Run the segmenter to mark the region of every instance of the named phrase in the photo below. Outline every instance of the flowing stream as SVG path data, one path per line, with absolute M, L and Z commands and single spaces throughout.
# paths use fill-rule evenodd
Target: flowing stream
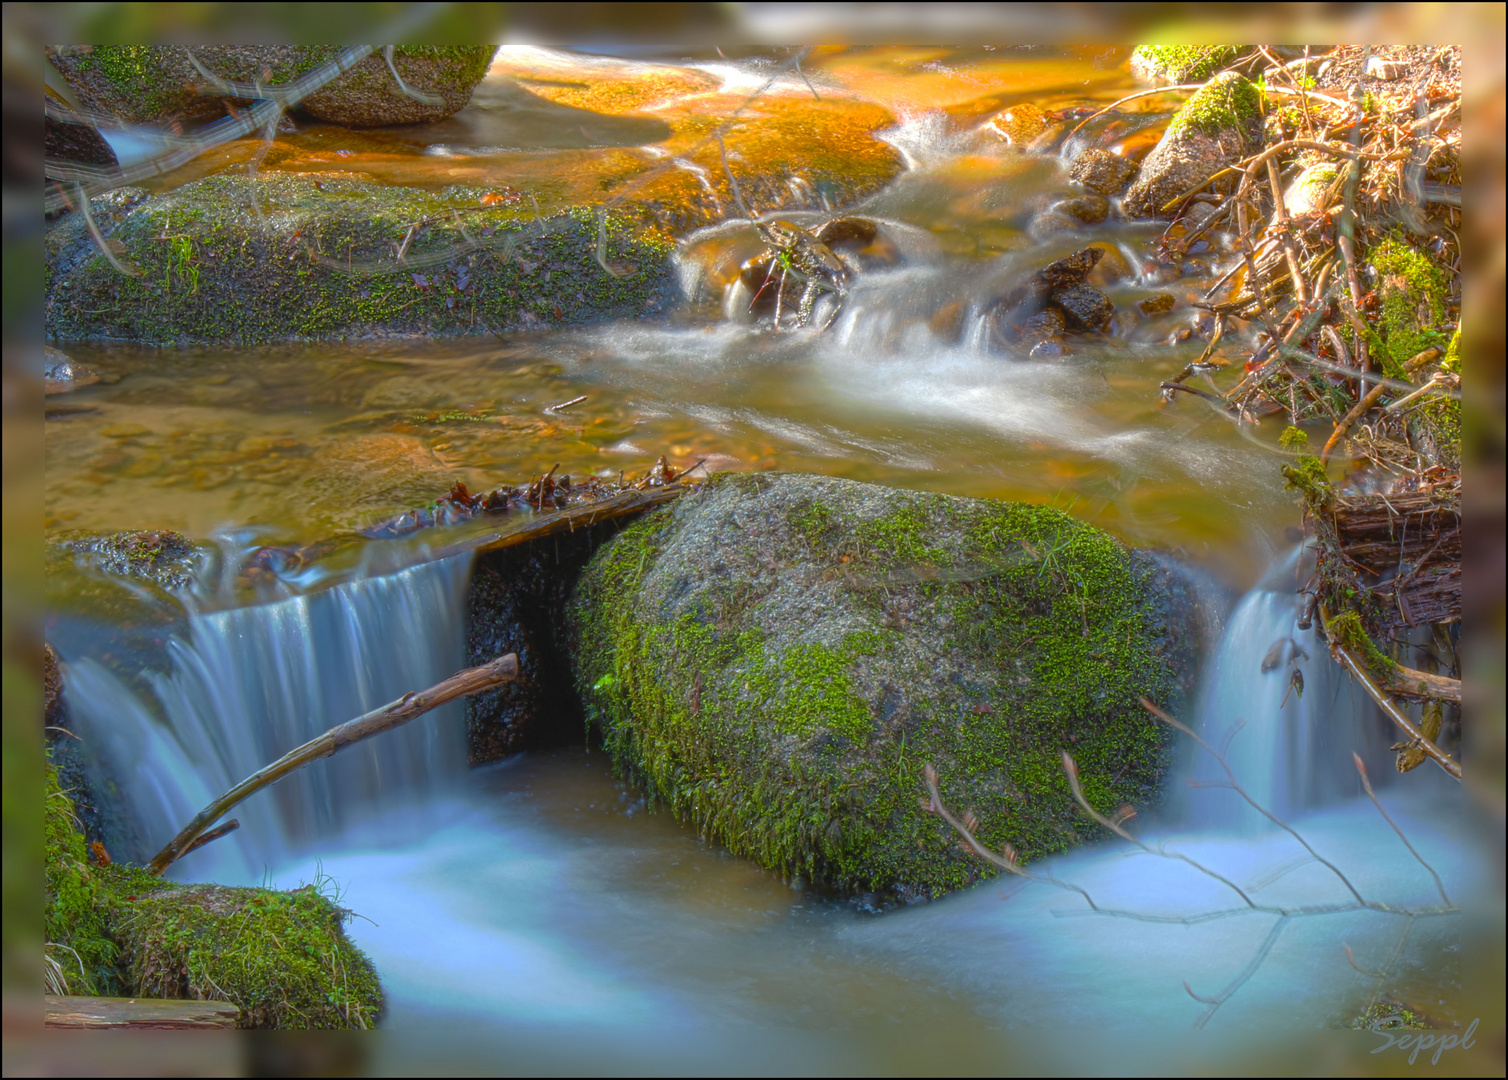
M 175 865 L 182 879 L 290 887 L 330 875 L 357 918 L 348 930 L 375 961 L 388 996 L 385 1026 L 414 1031 L 481 1025 L 510 1028 L 526 1041 L 581 1030 L 629 1042 L 663 1030 L 685 1041 L 732 1024 L 818 1031 L 922 1025 L 932 1029 L 1343 1026 L 1387 984 L 1449 1017 L 1459 917 L 1308 909 L 1355 899 L 1434 911 L 1466 889 L 1454 788 L 1431 765 L 1389 785 L 1393 734 L 1297 620 L 1296 508 L 1281 486 L 1276 431 L 1241 432 L 1194 400 L 1159 408 L 1155 390 L 1203 347 L 1164 343 L 1179 316 L 1130 324 L 1051 363 L 1004 358 L 988 346 L 980 312 L 1003 283 L 1088 241 L 1109 241 L 1131 270 L 1110 292 L 1120 310 L 1153 291 L 1192 297 L 1210 278 L 1168 284 L 1139 269 L 1152 231 L 1111 222 L 1039 244 L 1025 239 L 1030 213 L 1067 188 L 1062 159 L 1030 157 L 921 114 L 891 133 L 911 169 L 858 211 L 885 222 L 906 259 L 862 278 L 827 332 L 778 335 L 726 314 L 714 271 L 755 243 L 746 225 L 707 229 L 684 244 L 688 301 L 670 324 L 628 323 L 489 343 L 175 350 L 80 346 L 70 352 L 105 376 L 49 417 L 49 529 L 179 528 L 193 535 L 301 542 L 426 502 L 461 478 L 478 490 L 545 471 L 641 471 L 663 452 L 682 465 L 805 470 L 967 495 L 1051 501 L 1133 543 L 1174 550 L 1240 598 L 1207 662 L 1195 726 L 1225 754 L 1243 790 L 1297 829 L 1333 870 L 1245 804 L 1214 760 L 1189 748 L 1162 821 L 1136 824 L 1150 851 L 1114 840 L 1030 867 L 1093 897 L 1040 880 L 998 879 L 936 903 L 875 915 L 804 892 L 700 839 L 611 776 L 604 756 L 573 748 L 468 770 L 458 705 L 304 771 L 238 808 L 243 829 Z M 64 612 L 48 631 L 67 662 L 69 703 L 153 851 L 214 795 L 313 734 L 463 667 L 465 556 L 298 587 L 260 606 L 227 607 L 207 585 L 135 682 L 112 667 L 113 627 Z M 1361 792 L 1351 754 L 1365 758 L 1389 814 L 1441 878 L 1438 883 Z M 1108 77 L 1078 95 L 1105 102 L 1124 88 Z M 543 407 L 585 394 L 585 404 L 555 415 Z M 1171 856 L 1195 858 L 1229 883 Z

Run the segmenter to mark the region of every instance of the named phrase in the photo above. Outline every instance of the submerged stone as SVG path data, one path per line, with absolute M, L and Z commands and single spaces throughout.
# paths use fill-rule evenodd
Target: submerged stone
M 1263 114 L 1261 94 L 1254 85 L 1234 72 L 1226 72 L 1209 81 L 1175 114 L 1161 140 L 1142 163 L 1137 178 L 1123 198 L 1123 212 L 1132 217 L 1171 217 L 1178 208 L 1166 206 L 1261 147 Z M 1228 177 L 1214 183 L 1215 191 L 1234 191 L 1236 178 Z
M 1098 833 L 1072 800 L 1060 754 L 1072 753 L 1092 804 L 1103 813 L 1156 802 L 1169 736 L 1138 704 L 1138 696 L 1173 705 L 1193 678 L 1194 647 L 1185 591 L 1154 560 L 1051 508 L 917 493 L 811 475 L 726 475 L 625 529 L 592 557 L 567 606 L 567 623 L 576 687 L 614 763 L 705 834 L 771 869 L 847 892 L 877 892 L 898 898 L 940 895 L 976 880 L 985 866 L 958 850 L 958 838 L 919 806 L 924 764 L 936 765 L 948 804 L 977 814 L 985 844 L 1011 843 L 1027 860 L 1070 847 Z
M 1054 290 L 1050 295 L 1049 302 L 1064 313 L 1069 330 L 1092 331 L 1102 328 L 1114 313 L 1113 304 L 1105 294 L 1087 284 L 1080 284 Z

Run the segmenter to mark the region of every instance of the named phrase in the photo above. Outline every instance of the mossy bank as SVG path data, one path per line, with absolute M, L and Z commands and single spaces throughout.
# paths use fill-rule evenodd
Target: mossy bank
M 91 240 L 81 215 L 72 214 L 47 235 L 45 329 L 50 338 L 127 340 L 152 344 L 223 343 L 243 344 L 402 336 L 453 337 L 535 329 L 657 313 L 669 307 L 677 288 L 668 236 L 609 213 L 577 209 L 537 218 L 531 208 L 497 204 L 488 190 L 457 187 L 434 191 L 371 184 L 350 177 L 271 174 L 258 179 L 221 175 L 196 181 L 164 194 L 126 188 L 94 201 L 93 214 L 115 256 L 115 266 Z
M 1103 812 L 1155 802 L 1167 758 L 1168 736 L 1137 703 L 1140 695 L 1176 707 L 1194 666 L 1187 594 L 1149 558 L 1052 508 L 916 493 L 821 477 L 767 474 L 724 477 L 622 531 L 590 561 L 566 610 L 578 691 L 615 764 L 711 837 L 771 868 L 843 892 L 901 898 L 939 895 L 972 882 L 982 869 L 920 804 L 923 765 L 938 767 L 946 800 L 978 814 L 985 843 L 1012 843 L 1026 860 L 1071 847 L 1096 833 L 1072 800 L 1060 757 L 1065 749 L 1075 757 L 1091 802 Z
M 75 820 L 69 793 L 59 788 L 56 770 L 48 764 L 46 782 L 46 900 L 45 917 L 46 955 L 53 987 L 71 994 L 230 1001 L 241 1009 L 238 1026 L 253 1028 L 373 1028 L 382 1008 L 382 993 L 371 961 L 344 936 L 343 923 L 350 916 L 327 896 L 328 880 L 291 891 L 172 883 L 137 868 L 101 862 L 89 852 Z

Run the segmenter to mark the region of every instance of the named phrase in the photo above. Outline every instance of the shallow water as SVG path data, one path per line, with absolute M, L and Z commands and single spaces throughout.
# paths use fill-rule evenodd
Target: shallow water
M 976 124 L 1022 99 L 1053 109 L 1106 104 L 1129 87 L 1115 55 L 1004 62 L 984 51 L 860 50 L 810 63 L 814 80 L 910 113 L 887 135 L 909 170 L 855 212 L 881 220 L 902 261 L 864 274 L 826 331 L 778 334 L 750 322 L 722 286 L 759 241 L 742 222 L 702 230 L 682 244 L 686 302 L 673 319 L 493 340 L 180 350 L 70 345 L 102 382 L 48 402 L 48 530 L 170 528 L 236 545 L 311 542 L 431 501 L 459 479 L 475 490 L 524 481 L 555 465 L 572 474 L 641 473 L 663 454 L 680 468 L 801 470 L 970 496 L 1050 502 L 1135 544 L 1169 549 L 1244 592 L 1292 547 L 1299 511 L 1281 486 L 1275 424 L 1241 431 L 1191 397 L 1160 405 L 1156 386 L 1197 356 L 1203 342 L 1165 343 L 1199 314 L 1188 305 L 1231 261 L 1226 254 L 1182 277 L 1148 259 L 1156 229 L 1107 223 L 1039 241 L 1029 234 L 1035 213 L 1068 191 L 1063 155 L 1028 155 Z M 389 993 L 388 1027 L 413 1031 L 451 1025 L 694 1037 L 729 1024 L 805 1029 L 1192 1026 L 1207 1008 L 1185 992 L 1218 993 L 1253 956 L 1276 917 L 1250 913 L 1184 924 L 1085 914 L 1082 899 L 1049 885 L 994 882 L 936 904 L 877 917 L 815 897 L 701 840 L 610 777 L 603 757 L 570 750 L 464 772 L 458 726 L 431 716 L 426 734 L 345 765 L 343 788 L 367 787 L 347 804 L 320 770 L 249 810 L 254 826 L 179 863 L 182 877 L 290 886 L 331 874 Z M 461 667 L 454 590 L 424 568 L 262 608 L 192 614 L 146 687 L 126 688 L 107 671 L 108 630 L 61 642 L 96 732 L 114 731 L 117 771 L 140 768 L 138 816 L 165 832 L 206 797 L 303 737 Z M 1294 622 L 1289 593 L 1253 593 L 1236 617 L 1207 696 L 1206 732 L 1248 722 L 1232 746 L 1254 791 L 1280 803 L 1371 900 L 1427 907 L 1442 903 L 1433 883 L 1368 802 L 1342 801 L 1352 748 L 1387 772 L 1389 735 L 1307 636 L 1308 707 L 1279 704 L 1261 655 Z M 546 138 L 552 111 L 496 81 L 478 114 L 439 130 L 321 149 L 316 131 L 269 157 L 268 168 L 310 169 L 326 151 L 379 177 L 440 180 L 442 169 L 502 170 L 521 153 L 607 153 L 650 135 L 638 119 Z M 1260 971 L 1206 1022 L 1219 1029 L 1344 1024 L 1377 987 L 1345 962 L 1348 943 L 1363 967 L 1383 965 L 1399 933 L 1397 916 L 1354 912 L 1291 918 Z M 1104 286 L 1120 313 L 1111 335 L 1073 340 L 1064 358 L 1029 362 L 988 345 L 980 313 L 1010 282 L 1091 241 L 1117 249 L 1127 273 Z M 1216 865 L 1261 901 L 1288 907 L 1343 895 L 1335 877 L 1228 803 L 1149 833 Z M 1110 845 L 1036 867 L 1084 885 L 1102 902 L 1142 914 L 1228 908 L 1230 891 L 1167 860 Z M 1464 875 L 1449 786 L 1418 772 L 1383 798 L 1458 897 Z M 1456 917 L 1418 918 L 1392 979 L 1441 1020 L 1452 1016 Z M 725 96 L 749 93 L 768 69 L 706 66 Z M 1107 145 L 1142 138 L 1139 112 L 1089 132 Z M 1167 316 L 1129 317 L 1135 300 L 1166 290 L 1179 302 Z M 1343 718 L 1353 739 L 1293 737 Z M 270 721 L 297 713 L 296 731 Z

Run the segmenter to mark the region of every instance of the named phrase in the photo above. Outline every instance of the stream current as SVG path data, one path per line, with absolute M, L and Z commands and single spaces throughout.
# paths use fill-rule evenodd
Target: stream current
M 1112 221 L 1041 243 L 1025 239 L 1032 213 L 1067 190 L 1064 156 L 1035 157 L 922 112 L 890 134 L 910 168 L 855 213 L 881 220 L 906 258 L 860 279 L 827 331 L 778 334 L 727 314 L 714 269 L 759 247 L 744 224 L 705 229 L 682 244 L 687 302 L 668 324 L 628 323 L 487 342 L 175 350 L 73 345 L 70 354 L 104 376 L 48 414 L 48 529 L 176 528 L 234 553 L 256 543 L 309 541 L 429 501 L 459 478 L 476 490 L 523 480 L 556 464 L 572 474 L 645 470 L 663 452 L 678 466 L 809 471 L 971 496 L 1049 501 L 1133 544 L 1170 549 L 1237 597 L 1207 664 L 1196 725 L 1227 753 L 1246 790 L 1273 806 L 1370 901 L 1431 909 L 1443 903 L 1435 882 L 1359 790 L 1350 754 L 1360 752 L 1381 784 L 1391 777 L 1390 732 L 1329 659 L 1321 641 L 1295 631 L 1297 507 L 1281 485 L 1273 424 L 1242 433 L 1193 398 L 1159 407 L 1156 387 L 1200 352 L 1201 340 L 1169 346 L 1168 333 L 1230 259 L 1211 250 L 1207 275 L 1170 280 L 1146 259 L 1158 229 Z M 935 1031 L 1039 1027 L 1342 1026 L 1380 991 L 1409 995 L 1448 1018 L 1460 920 L 1450 915 L 1413 919 L 1371 910 L 1304 916 L 1244 912 L 1232 889 L 1173 860 L 1113 840 L 1031 868 L 1082 887 L 1113 914 L 1091 914 L 1081 894 L 1039 882 L 999 879 L 933 904 L 877 915 L 815 896 L 705 842 L 611 776 L 604 755 L 573 748 L 468 770 L 456 707 L 306 771 L 239 808 L 243 829 L 174 866 L 182 879 L 290 887 L 330 875 L 357 918 L 348 931 L 374 959 L 388 995 L 386 1027 L 506 1026 L 534 1043 L 576 1030 L 632 1041 L 661 1030 L 688 1039 L 733 1024 L 816 1030 L 923 1025 Z M 60 604 L 48 635 L 68 663 L 70 705 L 124 792 L 146 845 L 162 842 L 214 794 L 312 734 L 461 668 L 466 556 L 426 563 L 421 542 L 396 559 L 368 550 L 332 585 L 306 576 L 274 602 L 239 608 L 215 581 L 200 582 L 150 672 L 124 682 L 110 666 L 116 629 Z M 1222 788 L 1209 788 L 1210 767 L 1190 752 L 1163 819 L 1138 832 L 1215 868 L 1264 906 L 1294 909 L 1349 900 L 1342 880 Z M 1118 325 L 1049 362 L 1003 356 L 988 344 L 981 311 L 1006 282 L 1091 241 L 1117 250 L 1129 273 L 1108 291 L 1120 312 L 1150 293 L 1173 292 L 1181 313 Z M 1429 767 L 1381 790 L 1382 801 L 1458 903 L 1465 883 L 1451 787 Z M 1260 670 L 1270 645 L 1289 634 L 1303 641 L 1304 697 L 1285 698 L 1287 671 Z M 1045 105 L 1113 100 L 1126 87 L 1107 73 L 1041 94 Z

